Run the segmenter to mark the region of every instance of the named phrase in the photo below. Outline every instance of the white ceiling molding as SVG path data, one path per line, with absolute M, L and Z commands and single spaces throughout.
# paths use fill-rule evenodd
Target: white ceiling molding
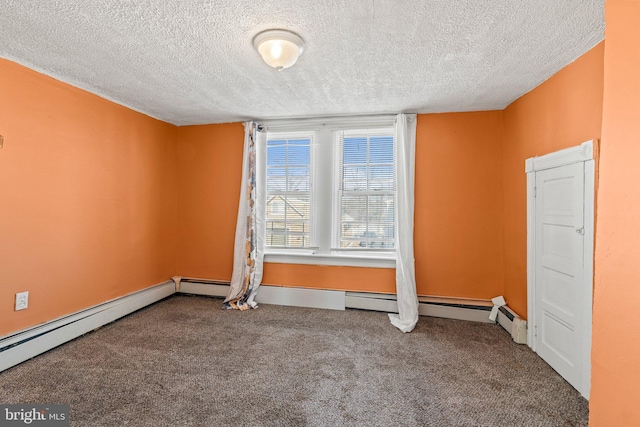
M 604 36 L 604 0 L 459 0 L 370 0 L 366 1 L 328 0 L 321 1 L 241 0 L 195 1 L 169 0 L 5 0 L 0 15 L 0 56 L 14 61 L 148 115 L 178 125 L 231 122 L 244 120 L 405 112 L 424 113 L 502 109 L 596 45 Z M 298 34 L 305 40 L 305 51 L 294 67 L 279 72 L 265 65 L 251 43 L 255 35 L 269 28 L 282 28 Z

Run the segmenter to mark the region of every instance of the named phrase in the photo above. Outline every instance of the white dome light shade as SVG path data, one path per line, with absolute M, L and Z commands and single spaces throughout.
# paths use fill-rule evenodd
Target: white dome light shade
M 272 67 L 281 70 L 289 67 L 295 64 L 303 50 L 304 42 L 297 34 L 284 30 L 268 30 L 257 34 L 254 38 L 253 43 L 265 62 Z

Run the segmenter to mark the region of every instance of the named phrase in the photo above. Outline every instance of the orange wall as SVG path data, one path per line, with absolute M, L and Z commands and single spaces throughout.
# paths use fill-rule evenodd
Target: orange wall
M 603 70 L 604 42 L 600 44 L 557 73 L 541 85 L 517 100 L 504 110 L 504 162 L 503 166 L 504 200 L 505 293 L 507 304 L 521 316 L 526 318 L 527 312 L 526 254 L 526 177 L 523 167 L 527 158 L 546 154 L 565 148 L 578 145 L 587 140 L 600 138 L 602 120 Z
M 606 0 L 606 35 L 603 121 L 597 215 L 593 328 L 592 371 L 592 388 L 590 404 L 590 426 L 640 426 L 640 383 L 638 373 L 640 365 L 640 330 L 637 325 L 637 314 L 640 303 L 640 172 L 640 28 L 640 1 Z
M 0 59 L 0 134 L 4 136 L 4 146 L 0 153 L 0 336 L 47 321 L 167 280 L 174 272 L 173 255 L 177 214 L 175 207 L 176 185 L 172 160 L 175 154 L 176 127 L 148 117 L 8 61 Z M 14 294 L 29 290 L 29 309 L 14 312 Z
M 395 293 L 395 269 L 328 266 L 289 264 L 265 263 L 263 282 L 267 284 L 273 284 L 291 287 L 301 287 L 319 289 L 330 289 L 350 291 L 391 293 Z
M 418 293 L 425 295 L 446 296 L 487 299 L 502 294 L 504 287 L 502 225 L 503 221 L 502 198 L 502 111 L 419 115 L 417 129 L 415 202 L 415 238 L 416 278 Z
M 416 271 L 419 294 L 482 298 L 489 298 L 501 293 L 503 286 L 501 211 L 501 112 L 496 112 L 420 115 L 418 121 L 416 158 L 416 242 Z M 233 242 L 238 202 L 242 159 L 243 127 L 237 123 L 231 124 L 184 127 L 178 129 L 179 225 L 177 271 L 181 276 L 225 280 L 230 280 L 232 271 Z M 315 288 L 395 293 L 395 270 L 389 269 L 298 265 L 265 263 L 263 280 L 265 284 Z
M 221 280 L 230 280 L 232 271 L 233 255 L 233 246 L 240 188 L 244 131 L 241 123 L 180 127 L 177 134 L 178 208 L 178 217 L 177 274 L 182 276 Z

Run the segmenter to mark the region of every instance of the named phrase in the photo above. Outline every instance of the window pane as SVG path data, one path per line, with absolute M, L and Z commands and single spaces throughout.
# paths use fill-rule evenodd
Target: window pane
M 309 167 L 296 168 L 291 167 L 287 169 L 288 178 L 287 191 L 295 191 L 308 192 L 310 188 L 309 175 Z
M 265 241 L 265 245 L 270 246 L 285 246 L 285 237 L 287 237 L 283 234 L 279 235 L 275 235 L 267 234 L 266 237 Z
M 310 145 L 293 145 L 288 147 L 288 156 L 287 161 L 289 165 L 310 165 Z
M 267 166 L 282 166 L 286 165 L 286 159 L 287 147 L 283 145 L 278 146 L 267 146 Z
M 367 160 L 367 137 L 348 137 L 344 138 L 343 147 L 343 164 L 366 164 Z
M 343 139 L 343 159 L 341 188 L 343 192 L 339 198 L 341 219 L 339 227 L 339 247 L 344 248 L 366 248 L 393 249 L 395 233 L 394 215 L 395 167 L 394 140 L 392 135 L 352 136 Z M 375 194 L 382 191 L 386 194 Z
M 310 220 L 310 198 L 307 196 L 286 196 L 286 206 L 287 222 L 303 220 Z
M 267 232 L 272 233 L 284 233 L 286 229 L 286 226 L 284 221 L 272 220 L 267 220 L 266 223 L 266 228 Z
M 302 235 L 287 235 L 286 242 L 286 246 L 289 247 L 298 247 L 300 248 L 305 247 L 305 243 L 309 239 Z
M 392 164 L 394 160 L 393 136 L 379 136 L 381 137 L 372 136 L 370 139 L 370 153 L 369 162 L 374 164 L 377 163 L 388 163 Z
M 343 184 L 343 189 L 346 191 L 366 191 L 367 187 L 367 181 L 368 180 L 364 179 L 363 180 L 359 180 L 345 181 Z
M 367 176 L 367 166 L 343 166 L 343 180 L 365 180 L 366 182 Z
M 369 166 L 369 190 L 394 190 L 394 169 L 393 165 L 388 165 L 386 166 Z
M 286 177 L 286 169 L 272 168 L 267 168 L 267 192 L 281 191 L 285 191 L 287 182 Z
M 367 214 L 369 223 L 381 223 L 385 222 L 394 223 L 394 195 L 374 195 L 369 197 L 368 210 Z
M 342 204 L 342 211 L 341 213 L 342 221 L 353 222 L 359 222 L 364 221 L 366 224 L 367 212 L 367 195 L 363 195 L 361 196 L 343 196 L 341 206 Z
M 269 218 L 273 219 L 275 216 L 279 217 L 284 218 L 285 210 L 285 200 L 280 197 L 274 197 L 267 201 L 267 210 Z
M 304 221 L 288 221 L 287 224 L 287 233 L 290 234 L 295 234 L 308 233 L 309 231 L 309 223 Z
M 311 200 L 310 196 L 311 138 L 281 138 L 267 140 L 267 207 L 266 211 L 267 233 L 266 246 L 300 247 L 309 246 L 310 240 Z

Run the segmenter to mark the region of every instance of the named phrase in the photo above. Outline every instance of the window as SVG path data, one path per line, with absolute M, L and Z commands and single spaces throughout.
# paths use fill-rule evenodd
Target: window
M 267 186 L 266 232 L 265 247 L 294 248 L 306 248 L 310 246 L 310 228 L 311 196 L 310 186 L 311 152 L 311 144 L 312 138 L 291 134 L 279 137 L 275 135 L 267 139 L 267 162 L 266 166 Z
M 362 120 L 308 121 L 293 124 L 287 123 L 267 124 L 266 161 L 266 227 L 265 252 L 267 256 L 282 254 L 304 257 L 309 263 L 311 258 L 349 259 L 364 258 L 381 260 L 394 258 L 395 247 L 396 175 L 393 117 Z M 358 265 L 347 262 L 337 265 Z
M 340 215 L 338 229 L 338 248 L 365 248 L 394 249 L 395 177 L 394 140 L 392 131 L 342 131 L 338 148 L 338 156 L 339 188 L 336 194 Z

